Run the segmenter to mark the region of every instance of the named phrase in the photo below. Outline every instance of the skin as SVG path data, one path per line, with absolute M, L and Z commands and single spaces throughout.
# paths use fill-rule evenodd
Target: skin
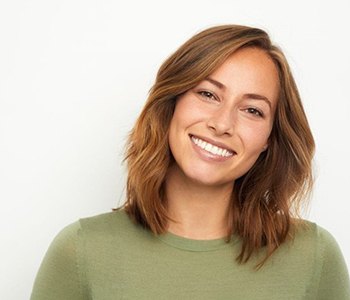
M 166 182 L 166 188 L 168 211 L 173 220 L 169 222 L 168 231 L 174 234 L 193 239 L 209 239 L 222 238 L 227 234 L 228 226 L 230 196 L 233 190 L 235 180 L 246 173 L 253 165 L 259 156 L 268 146 L 268 140 L 272 127 L 279 89 L 277 70 L 272 60 L 263 50 L 255 48 L 245 48 L 234 53 L 214 72 L 205 80 L 178 98 L 174 113 L 169 130 L 169 143 L 175 162 L 169 169 Z M 225 155 L 220 155 L 206 151 L 194 143 L 192 136 L 220 147 Z

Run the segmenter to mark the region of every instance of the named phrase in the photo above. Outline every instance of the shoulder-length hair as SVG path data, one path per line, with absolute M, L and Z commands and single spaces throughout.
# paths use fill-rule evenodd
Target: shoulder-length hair
M 286 59 L 281 50 L 272 43 L 267 33 L 261 29 L 235 25 L 224 25 L 210 28 L 196 34 L 186 42 L 161 65 L 146 103 L 129 136 L 125 158 L 128 170 L 126 194 L 126 201 L 123 207 L 131 219 L 149 229 L 155 234 L 165 233 L 169 219 L 167 211 L 164 187 L 168 168 L 174 160 L 168 145 L 168 132 L 177 97 L 195 86 L 210 75 L 215 70 L 234 52 L 244 47 L 254 47 L 264 50 L 274 62 L 279 74 L 279 96 L 272 130 L 269 139 L 268 149 L 262 153 L 249 171 L 235 181 L 233 193 L 231 197 L 232 218 L 228 240 L 234 232 L 242 239 L 241 253 L 236 258 L 239 263 L 246 263 L 253 254 L 264 247 L 266 254 L 256 268 L 260 268 L 276 249 L 284 242 L 293 236 L 293 225 L 297 223 L 302 200 L 310 191 L 313 183 L 311 166 L 314 149 L 314 142 L 295 82 Z

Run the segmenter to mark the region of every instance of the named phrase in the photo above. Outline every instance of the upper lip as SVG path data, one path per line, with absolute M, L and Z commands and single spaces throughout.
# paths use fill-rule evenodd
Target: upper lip
M 209 138 L 200 136 L 201 135 L 189 134 L 190 137 L 192 137 L 192 136 L 200 139 L 211 144 L 216 146 L 227 150 L 235 154 L 237 153 L 234 150 L 223 143 L 216 141 L 213 140 Z

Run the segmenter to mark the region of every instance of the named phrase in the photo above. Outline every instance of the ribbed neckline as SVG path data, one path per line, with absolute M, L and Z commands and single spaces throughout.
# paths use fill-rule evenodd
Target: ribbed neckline
M 191 239 L 176 235 L 172 233 L 168 232 L 157 236 L 161 241 L 173 247 L 184 250 L 191 251 L 200 252 L 211 251 L 226 247 L 230 247 L 238 241 L 234 235 L 232 236 L 230 242 L 226 242 L 226 238 L 222 238 L 207 240 L 201 240 Z
M 156 235 L 154 236 L 169 246 L 183 250 L 188 251 L 200 252 L 211 251 L 219 249 L 226 247 L 231 247 L 239 241 L 238 235 L 232 235 L 230 242 L 226 242 L 226 237 L 216 239 L 206 240 L 189 239 L 172 233 L 168 232 L 164 234 Z M 123 214 L 127 219 L 127 220 L 131 222 L 130 218 L 129 218 L 124 209 L 122 209 Z M 154 234 L 147 230 L 146 230 L 148 234 Z M 131 223 L 135 226 L 139 226 L 133 223 Z

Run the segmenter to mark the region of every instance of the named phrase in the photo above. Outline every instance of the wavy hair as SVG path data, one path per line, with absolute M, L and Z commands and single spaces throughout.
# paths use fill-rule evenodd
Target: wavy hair
M 276 249 L 289 238 L 293 237 L 294 227 L 299 221 L 299 213 L 302 201 L 311 190 L 313 181 L 312 174 L 312 161 L 315 145 L 294 79 L 287 61 L 281 50 L 272 43 L 267 33 L 261 29 L 237 25 L 224 25 L 209 28 L 196 34 L 186 42 L 161 65 L 146 103 L 129 136 L 125 157 L 128 171 L 126 193 L 126 202 L 122 206 L 131 219 L 156 234 L 165 233 L 169 217 L 166 209 L 164 185 L 168 168 L 174 160 L 168 145 L 168 132 L 177 97 L 195 86 L 210 75 L 234 52 L 244 47 L 254 47 L 264 50 L 274 62 L 279 74 L 279 96 L 272 129 L 269 139 L 269 148 L 262 152 L 250 170 L 235 181 L 231 202 L 232 215 L 228 240 L 234 232 L 243 240 L 241 250 L 236 259 L 239 263 L 246 263 L 253 254 L 264 248 L 266 255 L 255 267 L 260 268 Z

